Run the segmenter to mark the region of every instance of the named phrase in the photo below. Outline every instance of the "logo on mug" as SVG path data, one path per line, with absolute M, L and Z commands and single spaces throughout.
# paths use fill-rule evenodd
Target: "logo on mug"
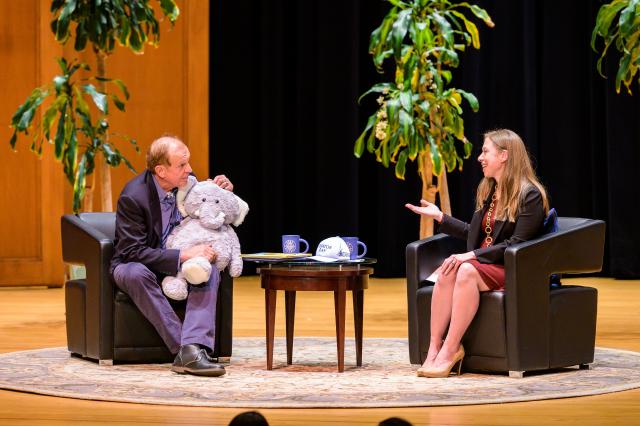
M 295 242 L 295 241 L 288 239 L 290 240 L 286 240 L 283 247 L 284 250 L 282 251 L 285 253 L 295 253 L 297 246 Z

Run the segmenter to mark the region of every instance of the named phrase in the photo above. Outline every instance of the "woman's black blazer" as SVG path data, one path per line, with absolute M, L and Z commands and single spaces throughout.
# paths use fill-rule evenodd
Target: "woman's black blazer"
M 467 239 L 467 251 L 473 251 L 478 261 L 482 263 L 504 264 L 504 251 L 511 245 L 537 237 L 541 232 L 545 215 L 541 193 L 535 186 L 531 186 L 524 194 L 515 222 L 495 220 L 493 231 L 493 245 L 485 248 L 479 248 L 485 235 L 482 220 L 489 205 L 492 194 L 489 195 L 482 208 L 474 213 L 470 224 L 444 214 L 443 219 L 439 227 L 439 231 L 461 239 Z

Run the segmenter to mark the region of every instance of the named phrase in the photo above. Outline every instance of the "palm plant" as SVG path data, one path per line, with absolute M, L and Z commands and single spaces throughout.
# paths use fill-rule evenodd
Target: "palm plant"
M 19 106 L 11 121 L 14 130 L 9 144 L 15 149 L 19 133 L 27 134 L 34 129 L 31 150 L 38 155 L 42 154 L 43 138 L 53 144 L 56 159 L 62 162 L 65 176 L 73 187 L 73 211 L 78 212 L 84 197 L 84 209 L 91 212 L 93 183 L 87 186 L 86 177 L 90 175 L 95 179 L 96 157 L 102 157 L 98 164 L 102 178 L 102 211 L 112 211 L 110 166 L 114 167 L 124 162 L 133 171 L 131 164 L 111 142 L 108 118 L 109 98 L 118 110 L 124 111 L 129 92 L 122 80 L 106 78 L 106 59 L 114 50 L 116 43 L 142 54 L 145 44 L 157 45 L 160 37 L 159 23 L 148 0 L 51 0 L 51 11 L 54 17 L 51 23 L 51 29 L 57 41 L 64 44 L 74 35 L 74 49 L 81 52 L 89 45 L 96 56 L 96 77 L 73 80 L 77 70 L 91 71 L 89 66 L 74 60 L 58 59 L 62 74 L 54 78 L 50 84 L 34 89 L 24 103 Z M 173 25 L 178 17 L 179 10 L 174 0 L 159 0 L 160 11 Z M 107 84 L 116 85 L 123 97 L 107 93 Z M 98 111 L 98 117 L 93 119 L 86 97 L 90 98 Z M 44 110 L 41 120 L 34 120 L 40 107 Z M 134 144 L 138 150 L 135 140 L 122 136 Z
M 615 84 L 616 90 L 619 94 L 623 83 L 631 95 L 631 86 L 640 66 L 640 0 L 615 0 L 601 6 L 596 18 L 596 24 L 592 33 L 591 46 L 597 53 L 596 42 L 598 37 L 602 37 L 604 44 L 597 66 L 599 73 L 604 77 L 601 69 L 603 60 L 612 44 L 621 54 Z
M 478 99 L 471 93 L 451 86 L 453 69 L 459 65 L 459 53 L 469 46 L 479 49 L 480 43 L 478 27 L 464 14 L 469 12 L 490 27 L 494 25 L 488 13 L 482 8 L 465 2 L 455 3 L 448 0 L 387 0 L 393 5 L 379 27 L 373 31 L 370 38 L 369 51 L 378 72 L 383 73 L 383 64 L 388 57 L 395 61 L 394 81 L 376 84 L 361 96 L 359 101 L 369 93 L 377 93 L 378 109 L 369 118 L 364 130 L 355 142 L 354 153 L 359 159 L 365 150 L 376 155 L 376 160 L 386 167 L 394 163 L 396 178 L 404 179 L 407 161 L 417 161 L 422 183 L 422 198 L 435 203 L 438 192 L 442 210 L 451 213 L 446 177 L 446 172 L 462 169 L 463 159 L 471 156 L 472 144 L 465 138 L 462 106 L 464 99 L 475 113 L 479 107 Z M 422 216 L 420 228 L 420 238 L 433 234 L 433 222 Z

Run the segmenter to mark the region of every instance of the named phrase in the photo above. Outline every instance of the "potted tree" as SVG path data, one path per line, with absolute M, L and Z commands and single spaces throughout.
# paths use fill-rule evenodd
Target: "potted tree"
M 620 93 L 621 85 L 624 84 L 629 94 L 631 94 L 631 85 L 640 68 L 640 3 L 636 0 L 615 0 L 601 6 L 596 18 L 596 24 L 592 33 L 591 45 L 594 51 L 598 51 L 596 43 L 599 36 L 603 39 L 604 45 L 597 64 L 598 71 L 604 77 L 601 68 L 603 60 L 612 44 L 621 54 L 615 81 L 616 92 Z
M 130 162 L 120 153 L 111 139 L 108 118 L 110 104 L 123 111 L 130 94 L 122 80 L 106 78 L 106 62 L 109 55 L 113 53 L 116 43 L 138 53 L 143 52 L 145 44 L 157 45 L 160 37 L 160 27 L 153 8 L 147 0 L 94 1 L 84 0 L 51 0 L 51 11 L 54 17 L 51 23 L 51 29 L 57 41 L 64 44 L 74 35 L 74 50 L 83 52 L 89 45 L 96 58 L 96 76 L 81 78 L 76 73 L 81 70 L 90 71 L 89 66 L 76 60 L 57 59 L 62 72 L 45 86 L 34 89 L 24 103 L 20 105 L 11 120 L 11 126 L 14 130 L 9 143 L 14 150 L 19 134 L 33 133 L 31 150 L 38 155 L 42 154 L 44 140 L 54 145 L 55 158 L 61 162 L 67 179 L 73 187 L 73 211 L 78 212 L 85 197 L 84 210 L 91 211 L 93 182 L 88 186 L 85 179 L 90 176 L 95 180 L 94 170 L 97 164 L 101 169 L 102 211 L 112 211 L 110 168 L 124 163 L 133 170 Z M 174 0 L 159 0 L 158 4 L 162 13 L 173 25 L 179 16 L 179 9 Z M 107 84 L 119 88 L 117 93 L 107 93 Z M 33 120 L 42 109 L 42 120 Z M 96 107 L 98 113 L 93 115 L 90 103 Z M 130 140 L 135 146 L 135 140 L 121 135 L 125 139 Z M 90 188 L 84 198 L 86 186 Z
M 463 160 L 471 155 L 472 145 L 464 135 L 463 100 L 476 112 L 480 105 L 473 94 L 452 86 L 452 70 L 459 65 L 459 53 L 469 46 L 479 49 L 480 43 L 478 27 L 464 14 L 469 12 L 490 27 L 494 25 L 488 13 L 482 8 L 465 2 L 455 3 L 448 0 L 388 0 L 392 7 L 379 26 L 371 34 L 369 48 L 376 69 L 382 74 L 385 59 L 393 58 L 395 69 L 393 81 L 376 84 L 361 96 L 359 100 L 371 93 L 377 93 L 378 108 L 369 118 L 364 130 L 355 142 L 354 153 L 359 159 L 365 149 L 386 167 L 394 163 L 396 178 L 404 179 L 407 161 L 417 161 L 422 184 L 422 198 L 434 203 L 438 193 L 441 207 L 447 214 L 451 212 L 445 172 L 462 168 Z M 422 216 L 420 227 L 420 238 L 433 235 L 433 221 Z

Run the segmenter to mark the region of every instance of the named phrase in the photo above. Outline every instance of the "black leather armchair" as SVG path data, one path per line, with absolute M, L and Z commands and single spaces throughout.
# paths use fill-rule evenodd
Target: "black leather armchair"
M 86 279 L 69 280 L 65 284 L 65 299 L 68 348 L 71 353 L 106 364 L 117 362 L 133 363 L 140 362 L 171 362 L 173 357 L 154 328 L 136 307 L 131 299 L 114 284 L 109 273 L 109 265 L 114 252 L 113 242 L 115 230 L 115 213 L 84 213 L 77 215 L 64 215 L 61 220 L 63 259 L 66 263 L 86 266 Z M 222 274 L 218 298 L 214 355 L 223 360 L 231 356 L 232 344 L 232 314 L 233 280 L 226 271 Z M 184 318 L 185 302 L 171 302 L 179 317 Z
M 522 377 L 525 371 L 544 370 L 578 365 L 586 369 L 594 357 L 597 304 L 597 290 L 589 287 L 571 286 L 549 287 L 550 274 L 596 272 L 601 270 L 604 246 L 605 222 L 597 220 L 561 217 L 558 221 L 559 231 L 509 247 L 505 252 L 505 291 L 482 292 L 478 311 L 463 339 L 466 355 L 462 365 L 465 371 L 509 372 L 511 377 Z M 428 350 L 430 335 L 430 312 L 433 283 L 426 279 L 449 254 L 466 252 L 466 243 L 444 234 L 438 234 L 432 237 L 409 244 L 406 249 L 409 347 L 411 363 L 418 364 L 424 361 Z

